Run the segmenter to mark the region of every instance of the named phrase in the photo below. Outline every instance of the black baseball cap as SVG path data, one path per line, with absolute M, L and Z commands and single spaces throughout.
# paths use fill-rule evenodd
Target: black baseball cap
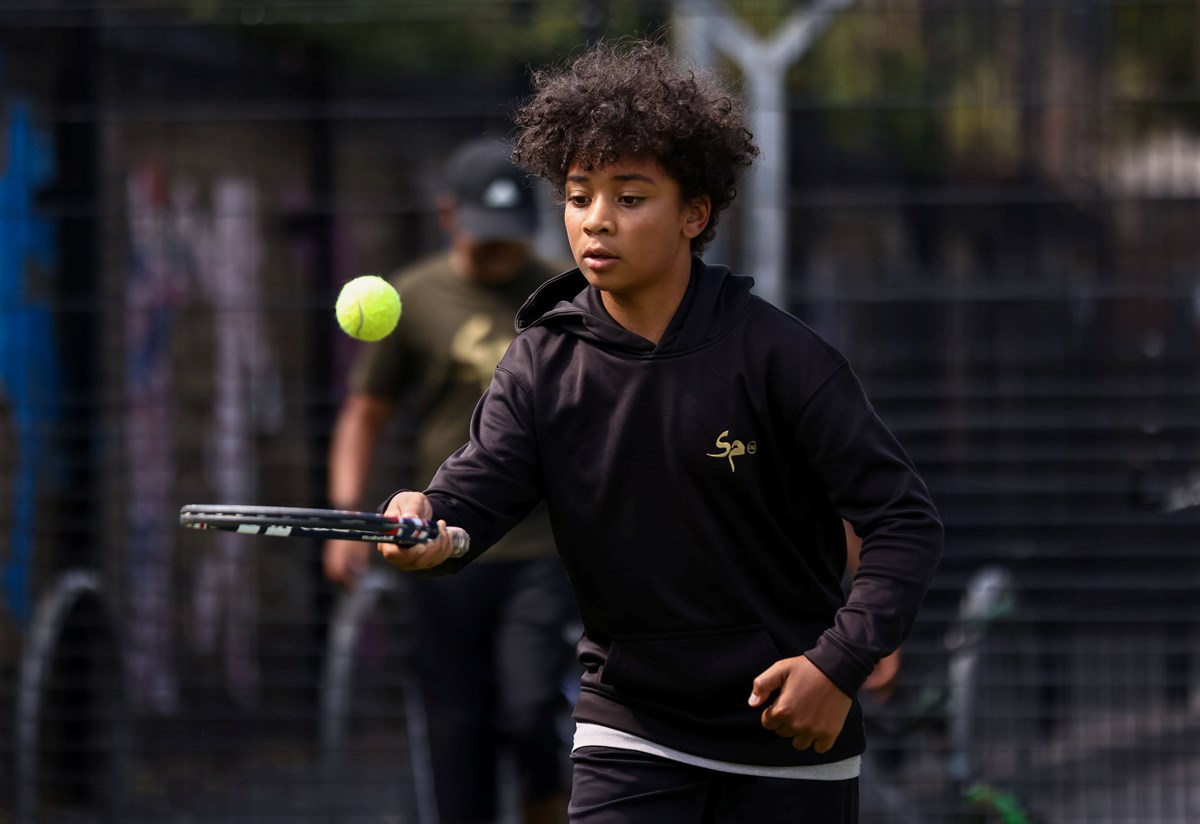
M 463 230 L 478 241 L 516 240 L 529 241 L 537 231 L 538 215 L 535 193 L 529 182 L 528 175 L 510 161 L 508 144 L 492 139 L 479 139 L 470 142 L 455 151 L 447 162 L 445 174 L 447 190 L 454 196 L 456 208 Z

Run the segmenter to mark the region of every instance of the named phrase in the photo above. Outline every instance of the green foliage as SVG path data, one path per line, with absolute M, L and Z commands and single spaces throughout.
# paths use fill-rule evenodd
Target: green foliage
M 476 0 L 441 0 L 436 6 L 428 3 L 422 13 L 398 14 L 388 19 L 331 25 L 319 23 L 297 26 L 297 36 L 322 44 L 346 59 L 397 70 L 459 74 L 508 70 L 514 64 L 543 61 L 578 43 L 583 33 L 571 0 L 549 0 L 527 4 L 528 9 L 512 3 L 481 4 Z
M 1200 5 L 1179 0 L 1106 4 L 1086 11 L 1096 26 L 1080 29 L 1079 9 L 1067 1 L 989 0 L 949 5 L 918 0 L 862 0 L 842 10 L 788 74 L 792 94 L 821 109 L 832 140 L 851 150 L 875 151 L 882 145 L 904 172 L 921 176 L 968 168 L 987 168 L 1002 174 L 1021 165 L 1022 135 L 1051 70 L 1061 79 L 1079 75 L 1098 78 L 1093 89 L 1109 88 L 1120 99 L 1138 104 L 1136 130 L 1144 133 L 1166 123 L 1200 129 Z M 270 0 L 251 6 L 216 0 L 160 0 L 158 7 L 200 22 L 232 26 L 248 37 L 321 45 L 338 63 L 381 73 L 512 76 L 577 52 L 592 31 L 584 19 L 589 0 Z M 611 39 L 648 33 L 646 28 L 669 16 L 671 0 L 600 0 L 594 7 L 605 14 L 604 35 Z M 760 37 L 769 40 L 792 14 L 813 0 L 716 0 Z M 1022 85 L 1018 75 L 1025 64 L 1045 73 Z M 1025 30 L 1032 20 L 1036 36 Z
M 789 80 L 793 89 L 826 111 L 831 135 L 840 146 L 866 151 L 881 142 L 908 173 L 928 174 L 938 166 L 941 149 L 931 112 L 926 102 L 930 66 L 922 38 L 922 18 L 916 9 L 893 12 L 875 8 L 869 13 L 843 13 L 792 69 Z
M 763 38 L 769 38 L 795 9 L 804 7 L 793 0 L 727 0 L 726 7 L 750 29 Z
M 511 72 L 514 66 L 538 65 L 557 60 L 581 45 L 588 35 L 585 10 L 581 0 L 339 0 L 335 2 L 264 2 L 251 13 L 233 9 L 221 0 L 173 0 L 194 19 L 202 22 L 241 23 L 246 34 L 276 39 L 282 38 L 324 46 L 339 58 L 382 70 L 461 74 Z M 639 33 L 667 5 L 661 0 L 611 0 L 600 5 L 606 13 L 604 35 L 611 38 Z
M 1114 64 L 1112 70 L 1114 93 L 1128 101 L 1143 104 L 1146 116 L 1140 121 L 1146 126 L 1170 121 L 1200 130 L 1200 8 L 1194 3 L 1159 3 L 1155 4 L 1119 4 L 1111 11 L 1112 51 Z
M 1110 76 L 1117 97 L 1138 104 L 1136 122 L 1140 132 L 1155 131 L 1167 122 L 1200 130 L 1200 5 L 1184 2 L 1120 3 L 1088 11 L 1094 24 L 1088 28 L 1070 4 L 1030 4 L 1033 0 L 974 3 L 948 6 L 916 2 L 900 4 L 866 1 L 844 10 L 791 71 L 791 90 L 822 111 L 831 137 L 850 151 L 887 151 L 907 174 L 981 172 L 990 176 L 1011 174 L 1022 168 L 1025 130 L 1038 127 L 1040 98 L 1046 94 L 1095 95 Z M 730 3 L 744 15 L 755 15 L 753 28 L 768 38 L 794 4 L 767 0 Z M 1089 78 L 1090 85 L 1079 87 L 1076 78 Z M 1104 100 L 1092 99 L 1087 105 L 1104 106 Z M 1034 73 L 1022 80 L 1022 66 Z

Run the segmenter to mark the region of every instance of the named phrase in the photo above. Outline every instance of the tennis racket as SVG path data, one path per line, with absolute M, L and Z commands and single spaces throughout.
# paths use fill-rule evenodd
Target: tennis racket
M 418 518 L 399 518 L 375 513 L 330 509 L 217 504 L 194 504 L 181 507 L 179 518 L 181 526 L 194 529 L 213 529 L 251 535 L 279 537 L 304 537 L 353 540 L 411 545 L 431 542 L 438 537 L 439 529 L 436 523 Z M 447 526 L 453 545 L 452 557 L 460 557 L 468 551 L 470 543 L 469 535 L 460 528 Z

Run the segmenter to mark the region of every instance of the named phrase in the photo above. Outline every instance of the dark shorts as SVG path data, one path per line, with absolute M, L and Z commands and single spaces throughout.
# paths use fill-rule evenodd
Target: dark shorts
M 858 778 L 832 781 L 767 778 L 718 772 L 677 762 L 641 752 L 601 747 L 582 747 L 571 756 L 574 764 L 570 814 L 570 824 L 855 824 L 858 820 Z

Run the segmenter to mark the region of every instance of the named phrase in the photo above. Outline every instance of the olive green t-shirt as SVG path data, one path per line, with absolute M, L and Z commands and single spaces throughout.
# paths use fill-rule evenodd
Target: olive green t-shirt
M 395 330 L 379 342 L 367 345 L 351 371 L 350 389 L 403 404 L 414 413 L 414 482 L 425 487 L 441 463 L 468 440 L 470 420 L 477 402 L 489 384 L 497 364 L 515 336 L 514 321 L 518 309 L 540 284 L 560 271 L 547 262 L 534 260 L 513 281 L 497 287 L 475 284 L 454 272 L 446 252 L 408 266 L 389 278 L 402 297 L 402 316 Z M 555 552 L 544 507 L 540 507 L 480 558 L 487 561 L 514 560 L 548 556 Z

